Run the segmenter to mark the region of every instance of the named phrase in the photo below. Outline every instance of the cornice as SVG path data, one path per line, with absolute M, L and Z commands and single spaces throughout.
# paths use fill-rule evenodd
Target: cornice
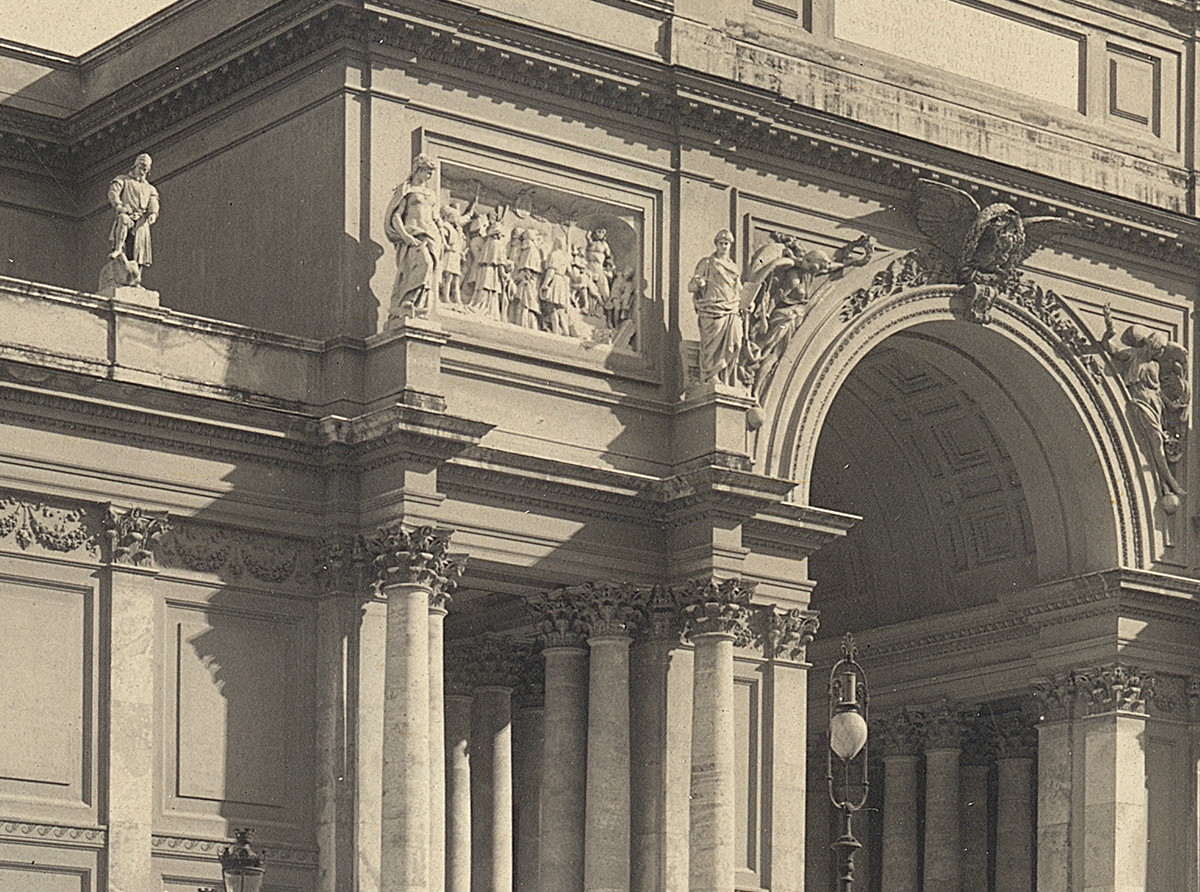
M 1055 181 L 1035 186 L 1044 179 L 960 153 L 950 154 L 913 139 L 813 112 L 768 92 L 667 65 L 660 61 L 587 44 L 450 3 L 352 8 L 336 0 L 311 0 L 275 6 L 61 121 L 11 110 L 0 111 L 0 154 L 40 169 L 48 167 L 70 173 L 150 143 L 163 132 L 292 65 L 342 41 L 411 53 L 408 67 L 446 66 L 480 78 L 560 97 L 674 133 L 693 131 L 702 134 L 706 148 L 729 153 L 762 152 L 775 162 L 800 163 L 907 193 L 920 178 L 941 179 L 972 193 L 981 205 L 1004 200 L 1024 215 L 1056 215 L 1089 225 L 1088 240 L 1148 257 L 1186 264 L 1197 256 L 1192 220 L 1172 213 Z

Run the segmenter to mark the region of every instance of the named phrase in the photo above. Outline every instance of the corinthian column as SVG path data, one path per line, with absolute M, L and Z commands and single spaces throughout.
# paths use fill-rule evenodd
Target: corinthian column
M 541 834 L 539 850 L 539 882 L 543 892 L 582 892 L 584 884 L 584 846 L 588 693 L 586 627 L 581 606 L 562 590 L 531 599 L 531 606 L 537 614 L 545 661 L 544 734 L 541 787 Z
M 584 888 L 589 892 L 628 892 L 630 884 L 630 777 L 629 664 L 630 628 L 634 610 L 631 591 L 627 587 L 591 584 L 572 589 L 570 594 L 582 604 L 589 633 L 589 659 Z
M 771 757 L 769 762 L 771 850 L 771 892 L 799 892 L 804 889 L 806 833 L 795 828 L 806 828 L 807 768 L 807 692 L 808 670 L 806 647 L 812 641 L 819 626 L 817 613 L 798 609 L 783 610 L 773 606 L 757 608 L 754 617 L 757 642 L 767 660 L 769 702 L 767 706 L 772 722 L 767 726 L 765 747 L 770 747 Z
M 365 542 L 381 589 L 387 600 L 382 798 L 381 889 L 385 892 L 430 892 L 431 790 L 430 753 L 430 691 L 429 610 L 431 597 L 448 588 L 463 566 L 446 554 L 449 534 L 424 527 L 408 532 L 397 525 L 380 531 Z
M 1033 892 L 1033 812 L 1032 771 L 1036 745 L 1036 730 L 1031 720 L 1023 715 L 1012 714 L 1001 717 L 997 724 L 997 748 L 998 797 L 996 839 L 996 892 Z
M 751 589 L 742 587 L 738 580 L 695 584 L 684 613 L 688 635 L 694 646 L 693 719 L 691 781 L 691 842 L 689 872 L 689 892 L 733 892 L 735 877 L 735 748 L 733 678 L 733 652 L 735 645 L 745 645 L 751 642 L 749 627 Z
M 471 718 L 472 694 L 469 669 L 470 655 L 463 652 L 461 648 L 448 647 L 445 652 L 446 666 L 445 697 L 445 773 L 446 783 L 445 806 L 445 884 L 446 892 L 470 892 L 472 847 L 471 836 Z
M 890 892 L 917 892 L 919 883 L 918 868 L 918 816 L 919 812 L 917 771 L 920 731 L 912 713 L 903 709 L 878 720 L 874 736 L 884 764 L 883 824 L 882 831 L 882 887 Z
M 513 821 L 512 692 L 517 683 L 522 664 L 529 659 L 531 647 L 509 638 L 485 634 L 470 651 L 474 686 L 471 726 L 472 848 L 471 886 L 474 892 L 512 892 L 514 846 Z
M 429 690 L 430 807 L 429 892 L 445 892 L 446 849 L 446 788 L 444 686 L 445 666 L 443 640 L 449 592 L 435 591 L 430 594 L 428 622 Z
M 962 729 L 957 709 L 948 703 L 944 702 L 935 705 L 928 714 L 925 732 L 926 782 L 924 888 L 955 890 L 961 885 L 959 800 L 961 739 Z

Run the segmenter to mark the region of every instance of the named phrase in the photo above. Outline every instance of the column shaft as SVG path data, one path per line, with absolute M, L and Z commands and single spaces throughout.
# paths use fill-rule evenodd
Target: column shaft
M 629 892 L 630 844 L 629 638 L 626 634 L 590 638 L 589 646 L 588 714 L 584 860 L 585 866 L 584 887 L 587 892 Z
M 427 892 L 429 880 L 430 815 L 429 636 L 429 588 L 414 583 L 387 586 L 387 646 L 385 676 L 383 761 L 381 878 L 383 892 Z
M 357 709 L 355 761 L 356 771 L 354 869 L 354 892 L 379 892 L 382 888 L 382 816 L 384 713 L 387 640 L 387 603 L 372 598 L 364 604 L 359 622 L 355 660 L 358 681 L 356 695 Z
M 1037 826 L 1037 887 L 1040 892 L 1073 891 L 1071 847 L 1072 825 L 1071 816 L 1074 767 L 1073 765 L 1070 724 L 1065 720 L 1041 723 L 1038 728 L 1037 767 L 1038 787 Z
M 350 735 L 355 720 L 352 699 L 354 689 L 353 668 L 351 664 L 352 618 L 357 618 L 357 599 L 341 594 L 331 594 L 318 601 L 316 699 L 317 785 L 316 796 L 316 828 L 319 856 L 317 883 L 318 892 L 342 892 L 353 887 L 353 795 L 356 771 L 350 760 L 353 752 Z
M 111 573 L 111 636 L 109 668 L 110 713 L 108 751 L 108 876 L 110 888 L 122 892 L 154 888 L 151 842 L 155 771 L 153 750 L 155 639 L 153 575 L 130 567 L 113 567 Z
M 543 892 L 582 892 L 584 885 L 584 843 L 586 776 L 588 679 L 587 674 L 588 652 L 581 647 L 562 646 L 544 648 L 545 674 L 544 751 L 541 790 L 542 833 L 539 854 L 539 879 Z
M 1117 712 L 1078 720 L 1083 734 L 1085 800 L 1083 817 L 1085 858 L 1083 888 L 1089 892 L 1132 892 L 1146 888 L 1148 816 L 1144 746 L 1142 740 L 1146 727 L 1145 716 Z
M 652 639 L 636 643 L 631 652 L 631 758 L 633 767 L 631 782 L 631 885 L 634 892 L 651 892 L 687 888 L 690 819 L 691 702 L 693 681 L 692 650 L 680 646 L 677 635 L 674 639 Z
M 962 886 L 964 890 L 986 889 L 988 874 L 988 766 L 981 764 L 963 764 L 960 769 L 960 782 L 959 799 L 961 803 L 961 868 Z
M 885 773 L 884 790 L 882 886 L 890 892 L 918 892 L 918 828 L 917 773 L 918 755 L 888 755 L 884 757 Z
M 471 892 L 471 774 L 470 761 L 471 707 L 472 699 L 470 695 L 450 694 L 445 697 L 445 758 L 446 798 L 445 815 L 446 837 L 446 859 L 445 874 L 446 892 Z
M 926 890 L 959 890 L 961 882 L 960 853 L 959 777 L 959 749 L 926 749 L 925 854 L 923 884 Z
M 429 606 L 428 625 L 429 687 L 429 733 L 430 785 L 429 892 L 445 892 L 446 843 L 446 820 L 444 682 L 443 627 L 447 610 L 439 603 L 431 602 Z
M 476 689 L 472 708 L 471 765 L 472 851 L 471 885 L 473 892 L 513 892 L 513 810 L 511 708 L 511 688 L 486 686 Z
M 526 707 L 515 709 L 513 730 L 514 788 L 516 819 L 516 847 L 515 880 L 517 892 L 539 892 L 538 870 L 540 841 L 540 785 L 541 781 L 544 714 L 543 707 Z
M 770 723 L 764 730 L 764 738 L 771 749 L 770 774 L 772 814 L 770 820 L 771 892 L 803 892 L 806 854 L 805 834 L 800 830 L 806 826 L 807 766 L 807 669 L 804 663 L 776 661 L 771 664 L 768 689 L 773 701 L 768 712 Z M 864 849 L 856 858 L 856 877 L 866 877 L 865 853 Z M 855 831 L 861 839 L 865 833 L 866 821 L 859 817 Z
M 1031 786 L 1032 782 L 1032 759 L 1025 757 L 1007 757 L 998 760 L 998 804 L 996 842 L 996 892 L 1032 892 L 1033 818 Z
M 733 668 L 733 637 L 723 633 L 695 633 L 691 791 L 692 799 L 690 816 L 691 838 L 689 869 L 689 892 L 732 892 L 734 883 L 735 845 L 735 760 Z

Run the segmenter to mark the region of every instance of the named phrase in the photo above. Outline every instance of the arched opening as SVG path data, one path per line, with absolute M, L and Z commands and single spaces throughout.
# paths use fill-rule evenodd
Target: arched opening
M 759 458 L 799 480 L 798 495 L 810 504 L 863 517 L 848 536 L 810 557 L 809 577 L 816 582 L 813 606 L 821 610 L 823 634 L 869 628 L 977 607 L 1043 582 L 1118 566 L 1140 566 L 1145 559 L 1147 490 L 1143 475 L 1131 471 L 1129 440 L 1111 391 L 1075 356 L 1066 356 L 1038 321 L 1013 304 L 997 307 L 991 325 L 966 321 L 954 305 L 955 288 L 919 289 L 881 301 L 848 325 L 830 313 L 788 360 L 789 394 L 777 394 L 765 405 L 771 423 Z

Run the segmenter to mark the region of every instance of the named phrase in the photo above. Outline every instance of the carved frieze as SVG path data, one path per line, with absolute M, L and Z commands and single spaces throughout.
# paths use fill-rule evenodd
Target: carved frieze
M 781 659 L 800 662 L 805 661 L 806 647 L 814 638 L 819 626 L 818 612 L 795 608 L 783 610 L 772 604 L 755 609 L 750 623 L 757 643 L 766 659 Z
M 393 524 L 363 538 L 363 544 L 374 580 L 382 586 L 394 584 L 411 584 L 424 585 L 435 591 L 452 590 L 465 567 L 465 558 L 448 553 L 450 532 L 425 526 L 407 530 L 400 524 Z
M 445 650 L 448 680 L 456 693 L 480 687 L 501 687 L 516 691 L 531 670 L 529 664 L 535 657 L 537 650 L 533 643 L 502 635 L 487 633 L 467 639 L 457 639 L 446 643 Z
M 109 541 L 112 563 L 141 566 L 155 561 L 154 551 L 160 538 L 172 529 L 167 512 L 148 512 L 138 507 L 121 509 L 108 505 L 105 512 L 105 526 Z
M 312 553 L 309 545 L 301 540 L 210 525 L 175 517 L 169 531 L 160 536 L 156 553 L 160 566 L 216 576 L 221 579 L 235 582 L 252 580 L 270 584 L 280 584 L 290 581 L 307 581 L 311 579 Z
M 521 328 L 631 352 L 640 350 L 638 331 L 644 285 L 642 266 L 644 225 L 640 215 L 625 208 L 503 174 L 429 158 L 439 168 L 438 187 L 411 178 L 399 187 L 386 213 L 389 237 L 397 244 L 398 279 L 389 324 L 407 315 L 451 314 L 491 324 Z
M 100 849 L 106 846 L 107 833 L 103 827 L 81 827 L 14 821 L 2 821 L 0 825 L 0 840 L 7 840 L 17 842 L 32 842 Z
M 84 507 L 61 507 L 12 495 L 0 495 L 0 542 L 7 540 L 23 551 L 38 548 L 62 554 L 77 554 L 88 558 L 97 556 L 100 541 L 98 523 Z
M 151 836 L 151 846 L 157 854 L 199 858 L 215 863 L 219 852 L 230 845 L 231 840 L 218 840 L 157 834 Z M 265 855 L 269 864 L 278 867 L 287 866 L 308 869 L 314 868 L 318 859 L 316 850 L 278 843 L 264 842 L 261 846 L 256 839 L 254 848 Z

